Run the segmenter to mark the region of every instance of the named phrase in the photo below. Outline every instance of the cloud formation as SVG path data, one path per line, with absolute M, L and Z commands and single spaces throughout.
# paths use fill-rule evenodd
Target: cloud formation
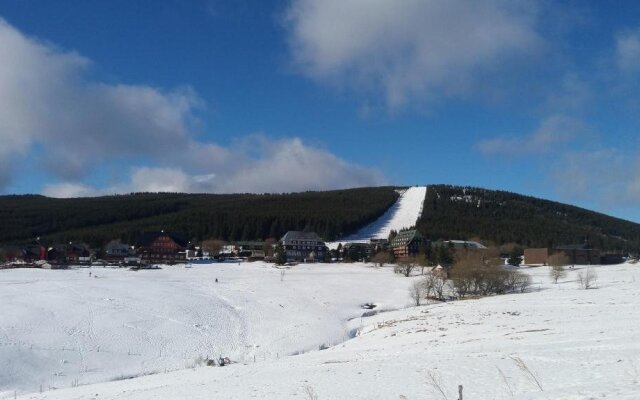
M 617 66 L 622 73 L 633 73 L 640 72 L 640 29 L 636 30 L 623 32 L 617 35 L 616 39 L 615 56 Z
M 259 135 L 246 138 L 252 145 L 229 148 L 197 139 L 197 113 L 205 104 L 191 87 L 185 87 L 169 90 L 142 85 L 108 84 L 91 80 L 88 73 L 93 63 L 81 55 L 59 49 L 50 44 L 26 36 L 0 18 L 0 143 L 0 190 L 8 185 L 15 171 L 39 147 L 41 168 L 61 183 L 46 185 L 45 193 L 56 196 L 77 196 L 134 191 L 263 192 L 293 191 L 379 184 L 384 182 L 381 172 L 351 164 L 324 150 L 307 146 L 299 139 L 293 138 L 275 141 Z M 106 162 L 134 164 L 145 159 L 145 164 L 132 167 L 128 181 L 117 183 L 108 188 L 94 188 L 84 183 L 87 176 Z
M 553 177 L 557 185 L 558 192 L 570 198 L 579 198 L 597 203 L 599 207 L 606 209 L 614 206 L 627 205 L 635 206 L 640 200 L 640 154 L 628 154 L 614 148 L 608 148 L 592 151 L 580 151 L 567 153 L 553 168 Z
M 575 118 L 559 115 L 546 118 L 535 131 L 527 135 L 522 135 L 510 137 L 500 137 L 483 140 L 477 143 L 476 148 L 485 155 L 519 156 L 530 154 L 547 154 L 559 149 L 562 146 L 572 141 L 589 134 L 590 130 L 582 121 Z
M 376 0 L 293 0 L 286 14 L 285 23 L 288 32 L 291 57 L 298 71 L 311 79 L 383 96 L 388 107 L 397 108 L 413 100 L 430 100 L 446 97 L 467 96 L 477 84 L 483 86 L 487 79 L 496 78 L 517 61 L 537 53 L 543 42 L 535 28 L 537 11 L 531 2 L 496 0 L 480 0 L 471 2 L 460 0 L 414 0 L 398 1 Z

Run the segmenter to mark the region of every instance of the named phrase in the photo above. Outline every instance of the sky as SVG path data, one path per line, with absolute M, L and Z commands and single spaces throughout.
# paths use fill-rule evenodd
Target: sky
M 1 0 L 0 5 L 0 194 L 38 193 L 54 197 L 88 196 L 145 191 L 196 192 L 284 192 L 380 185 L 455 184 L 506 190 L 573 204 L 640 222 L 640 96 L 640 3 L 634 1 L 404 0 L 280 0 L 276 1 L 218 0 L 89 1 Z

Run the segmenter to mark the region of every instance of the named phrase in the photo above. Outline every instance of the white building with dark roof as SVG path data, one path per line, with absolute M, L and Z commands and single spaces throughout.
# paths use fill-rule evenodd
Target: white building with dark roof
M 300 261 L 304 262 L 311 261 L 323 261 L 328 250 L 325 243 L 315 232 L 289 231 L 282 237 L 281 242 L 285 250 L 288 261 Z

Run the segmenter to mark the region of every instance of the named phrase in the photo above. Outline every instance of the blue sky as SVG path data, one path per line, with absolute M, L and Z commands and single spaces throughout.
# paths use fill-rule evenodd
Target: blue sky
M 307 0 L 271 1 L 69 1 L 3 0 L 0 4 L 0 102 L 0 193 L 40 193 L 61 197 L 142 191 L 279 192 L 387 184 L 448 183 L 502 189 L 571 203 L 640 222 L 640 136 L 637 132 L 640 113 L 640 5 L 636 2 L 467 1 Z

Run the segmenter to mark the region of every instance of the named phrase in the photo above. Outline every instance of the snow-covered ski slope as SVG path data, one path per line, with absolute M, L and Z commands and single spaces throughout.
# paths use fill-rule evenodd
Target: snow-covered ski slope
M 586 400 L 591 399 L 636 400 L 640 398 L 640 267 L 636 265 L 592 267 L 598 274 L 597 289 L 581 290 L 576 283 L 579 273 L 584 273 L 587 267 L 576 267 L 555 285 L 550 280 L 548 267 L 522 268 L 534 280 L 530 292 L 427 305 L 351 320 L 352 326 L 361 333 L 353 339 L 324 351 L 315 351 L 297 356 L 224 367 L 206 367 L 88 386 L 27 395 L 23 399 L 70 400 L 132 400 L 180 399 L 203 400 L 223 398 L 233 400 L 247 399 L 286 400 L 318 399 L 353 400 L 387 399 L 428 400 L 458 399 L 458 385 L 463 385 L 464 399 L 501 400 Z M 341 296 L 341 290 L 337 287 L 334 294 Z
M 404 229 L 414 226 L 421 215 L 427 188 L 426 186 L 415 186 L 407 189 L 402 192 L 399 199 L 377 220 L 361 229 L 356 233 L 348 236 L 336 242 L 328 243 L 328 247 L 332 248 L 338 245 L 338 243 L 357 242 L 364 242 L 373 239 L 386 239 L 392 230 L 398 231 Z

